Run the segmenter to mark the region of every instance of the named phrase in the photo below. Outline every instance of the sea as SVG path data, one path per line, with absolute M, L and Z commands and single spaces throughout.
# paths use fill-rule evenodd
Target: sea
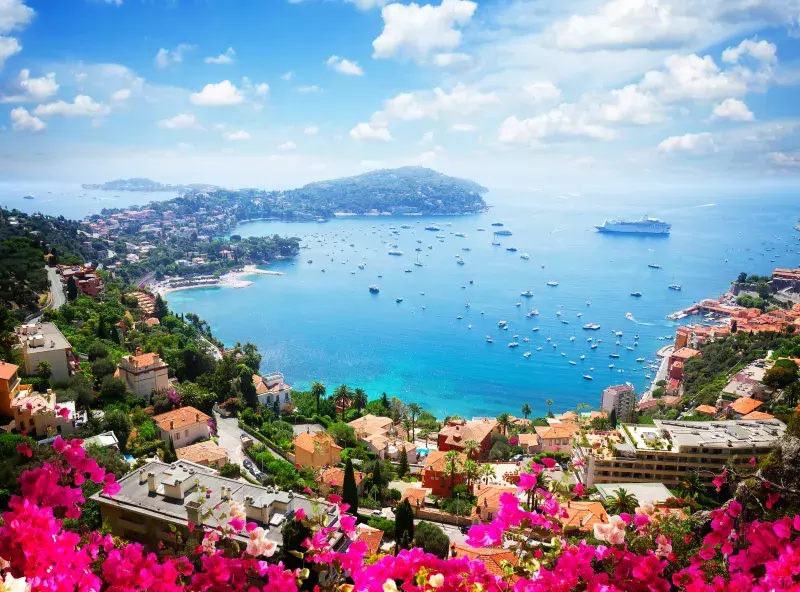
M 800 266 L 800 233 L 793 229 L 800 214 L 800 204 L 794 191 L 725 195 L 656 192 L 604 195 L 568 193 L 492 191 L 485 196 L 490 210 L 480 215 L 444 217 L 357 217 L 305 223 L 254 221 L 241 224 L 234 232 L 243 236 L 288 235 L 301 238 L 302 251 L 295 260 L 272 263 L 267 269 L 283 272 L 281 276 L 253 275 L 249 288 L 202 288 L 169 293 L 168 302 L 173 311 L 198 313 L 226 345 L 252 340 L 263 355 L 260 372 L 280 371 L 295 389 L 307 389 L 313 381 L 323 381 L 331 391 L 340 384 L 363 388 L 372 399 L 385 392 L 406 402 L 417 402 L 438 416 L 484 417 L 507 412 L 520 416 L 522 404 L 530 404 L 534 417 L 547 413 L 549 398 L 554 412 L 575 409 L 581 402 L 596 410 L 604 387 L 629 382 L 641 393 L 650 385 L 656 350 L 669 344 L 678 324 L 665 316 L 697 301 L 722 294 L 740 272 L 769 274 L 773 268 Z M 173 195 L 123 194 L 111 201 L 108 192 L 72 191 L 70 200 L 26 200 L 14 206 L 77 218 L 105 207 L 118 207 Z M 637 219 L 646 214 L 672 223 L 672 233 L 666 236 L 603 234 L 593 228 L 607 218 Z M 7 206 L 11 195 L 0 185 L 0 203 Z M 511 230 L 512 236 L 498 236 L 493 246 L 493 230 Z M 588 322 L 601 325 L 598 331 L 583 330 Z M 669 284 L 681 284 L 682 291 L 669 290 Z M 371 284 L 380 287 L 377 295 L 368 291 Z M 390 250 L 403 251 L 401 256 L 388 255 Z M 440 231 L 424 230 L 433 223 Z M 525 317 L 534 308 L 539 315 Z M 506 320 L 507 331 L 497 324 Z

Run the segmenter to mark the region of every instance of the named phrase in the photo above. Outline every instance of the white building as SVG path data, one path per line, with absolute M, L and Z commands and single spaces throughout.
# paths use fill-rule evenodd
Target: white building
M 168 365 L 162 361 L 158 354 L 152 353 L 141 354 L 141 349 L 137 349 L 137 355 L 124 357 L 119 360 L 116 376 L 125 382 L 127 388 L 137 397 L 149 398 L 153 391 L 166 390 L 169 386 Z
M 284 383 L 284 377 L 282 373 L 278 372 L 274 372 L 268 375 L 262 376 L 255 374 L 252 376 L 258 400 L 260 404 L 270 407 L 277 401 L 282 412 L 289 412 L 293 410 L 293 405 L 290 398 L 291 386 Z
M 60 404 L 56 404 L 56 395 L 49 388 L 46 394 L 40 394 L 35 392 L 23 391 L 10 403 L 17 431 L 24 432 L 31 437 L 40 439 L 57 435 L 70 435 L 75 432 L 77 419 L 75 409 L 74 402 L 67 402 Z
M 15 328 L 16 335 L 21 347 L 25 371 L 29 375 L 37 374 L 39 364 L 46 361 L 50 367 L 52 381 L 66 380 L 70 375 L 70 360 L 72 356 L 71 345 L 63 335 L 55 324 L 49 323 L 24 324 Z
M 209 429 L 208 422 L 210 417 L 193 407 L 187 406 L 153 417 L 160 433 L 160 439 L 168 443 L 172 442 L 175 449 L 190 445 L 201 439 L 209 438 Z

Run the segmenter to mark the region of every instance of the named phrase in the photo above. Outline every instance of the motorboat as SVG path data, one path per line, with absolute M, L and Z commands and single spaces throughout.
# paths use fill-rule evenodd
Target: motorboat
M 569 340 L 569 341 L 573 342 L 571 341 L 575 341 L 575 336 L 571 336 Z
M 551 338 L 549 337 L 545 339 L 547 340 L 545 341 L 550 342 L 551 340 Z
M 587 380 L 593 380 L 593 378 L 592 376 L 587 374 L 582 377 Z
M 460 258 L 456 261 L 458 265 L 465 265 L 465 261 L 462 259 Z
M 582 317 L 582 313 L 578 312 L 576 315 L 577 318 L 578 316 L 578 318 Z
M 412 273 L 412 270 L 411 269 L 407 269 L 403 272 L 408 273 Z
M 634 348 L 630 346 L 627 346 L 626 349 L 630 351 L 634 351 Z
M 612 358 L 616 358 L 615 359 L 620 357 L 619 354 L 613 353 L 612 353 L 608 355 L 610 356 L 608 357 Z
M 403 302 L 403 298 L 396 298 L 396 303 L 400 303 Z
M 530 259 L 530 255 L 526 254 L 528 253 L 524 253 L 520 255 L 520 258 L 524 260 L 528 260 Z
M 491 224 L 491 225 L 497 227 L 502 227 L 504 224 L 500 222 L 496 222 Z
M 520 302 L 516 302 L 515 305 L 517 307 L 521 307 L 522 303 Z
M 434 225 L 430 225 L 425 227 L 425 230 L 432 231 L 439 231 L 441 230 L 438 226 Z
M 523 292 L 522 291 L 520 295 L 526 297 L 533 297 L 533 292 L 529 290 Z
M 650 263 L 652 264 L 648 264 L 648 267 L 654 269 L 660 269 L 663 267 L 659 264 L 655 263 Z
M 487 335 L 486 338 L 486 342 L 491 343 L 495 342 L 494 341 L 490 335 Z
M 582 354 L 579 359 L 583 360 L 585 359 L 585 355 Z
M 609 369 L 613 369 L 615 365 L 613 363 L 608 365 Z
M 672 284 L 667 287 L 671 290 L 677 291 L 681 291 L 682 290 L 682 286 L 679 284 Z
M 564 324 L 569 324 L 569 321 L 565 320 L 566 319 L 561 319 L 561 323 Z
M 310 258 L 307 262 L 308 264 L 312 264 L 313 262 L 312 258 L 311 260 Z
M 601 325 L 594 323 L 588 323 L 583 326 L 584 331 L 585 330 L 599 330 L 601 327 Z
M 536 327 L 532 328 L 533 333 L 534 332 L 538 332 L 539 331 L 539 327 Z
M 454 234 L 454 236 L 464 238 L 467 236 L 465 233 L 461 232 L 458 232 Z
M 377 285 L 370 285 L 369 288 L 369 292 L 374 293 L 379 293 L 380 289 Z
M 631 292 L 630 295 L 637 298 L 642 296 L 642 293 L 637 291 L 633 292 Z
M 528 358 L 531 356 L 531 352 L 525 352 L 523 355 L 523 357 Z
M 548 286 L 555 287 L 559 285 L 559 283 L 555 281 L 548 281 L 547 284 Z
M 527 342 L 526 343 L 530 341 L 531 340 L 527 337 L 524 337 L 523 340 L 523 342 Z
M 403 252 L 399 250 L 391 250 L 387 253 L 390 255 L 395 256 L 402 256 L 403 254 Z
M 576 362 L 571 360 L 569 362 L 570 365 L 576 365 Z
M 555 315 L 560 317 L 562 314 L 563 313 L 559 310 L 555 313 L 557 314 Z
M 462 320 L 464 318 L 460 315 L 459 315 L 455 318 L 458 320 Z
M 527 313 L 526 312 L 526 317 L 529 318 L 539 315 L 539 313 L 538 309 L 532 309 L 532 310 Z
M 517 248 L 512 246 L 513 247 L 508 247 L 505 249 L 509 252 L 517 252 L 518 249 Z
M 519 346 L 519 343 L 517 342 L 510 342 L 508 345 L 509 348 L 515 348 Z
M 622 331 L 618 331 L 614 334 L 618 337 L 619 337 L 623 336 L 623 332 Z
M 636 362 L 640 363 L 645 362 L 645 358 L 641 357 L 640 357 L 636 359 Z
M 537 346 L 537 351 L 542 351 L 543 348 L 540 346 L 538 348 Z
M 500 320 L 498 323 L 498 327 L 500 327 L 501 328 L 506 326 L 507 325 L 507 321 L 503 320 Z

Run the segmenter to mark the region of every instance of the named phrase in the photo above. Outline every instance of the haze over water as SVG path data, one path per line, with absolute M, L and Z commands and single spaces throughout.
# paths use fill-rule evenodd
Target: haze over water
M 603 387 L 630 380 L 640 392 L 650 383 L 636 357 L 651 359 L 677 325 L 664 316 L 699 299 L 720 295 L 739 272 L 767 274 L 776 266 L 793 267 L 800 263 L 795 225 L 800 211 L 794 194 L 689 197 L 667 194 L 658 197 L 580 196 L 567 194 L 490 192 L 486 197 L 491 211 L 479 216 L 443 218 L 357 218 L 318 223 L 250 222 L 235 230 L 242 235 L 282 234 L 302 237 L 304 247 L 296 261 L 275 263 L 269 268 L 285 272 L 283 277 L 252 276 L 253 285 L 245 289 L 217 288 L 174 292 L 167 297 L 172 310 L 196 313 L 209 322 L 216 336 L 225 343 L 253 340 L 264 355 L 261 371 L 281 370 L 294 387 L 307 388 L 314 379 L 324 381 L 330 389 L 341 383 L 364 388 L 372 398 L 384 391 L 408 402 L 417 401 L 436 414 L 487 415 L 518 411 L 526 401 L 538 416 L 546 411 L 545 399 L 553 398 L 556 412 L 571 408 L 583 401 L 597 408 Z M 29 211 L 79 218 L 105 207 L 119 207 L 170 198 L 174 195 L 82 191 L 74 186 L 17 184 L 0 186 L 0 204 Z M 673 224 L 669 237 L 608 235 L 596 233 L 593 227 L 607 217 L 638 218 L 647 213 Z M 491 246 L 492 221 L 514 232 L 512 237 L 500 237 L 503 247 Z M 397 244 L 403 257 L 388 256 L 388 243 Z M 597 350 L 590 350 L 587 337 L 603 340 Z M 541 315 L 528 320 L 523 313 L 536 306 Z M 519 333 L 519 348 L 507 347 L 515 331 Z M 600 331 L 583 331 L 583 324 L 600 323 Z M 667 289 L 673 281 L 683 286 L 681 293 Z M 509 321 L 508 332 L 497 328 L 500 319 Z M 623 331 L 619 348 L 611 329 Z M 378 296 L 368 293 L 371 283 L 381 287 Z M 440 226 L 440 233 L 423 230 L 430 223 Z M 413 266 L 418 246 L 423 267 Z M 397 227 L 401 234 L 392 239 L 389 226 Z M 519 296 L 525 290 L 534 291 L 534 299 Z M 659 271 L 646 267 L 654 261 L 663 266 Z M 461 255 L 467 264 L 457 266 L 455 255 Z M 639 333 L 636 351 L 627 351 Z M 37 200 L 21 200 L 26 193 L 33 193 Z M 639 299 L 629 296 L 635 290 L 644 294 Z M 555 289 L 545 284 L 552 280 L 560 283 Z

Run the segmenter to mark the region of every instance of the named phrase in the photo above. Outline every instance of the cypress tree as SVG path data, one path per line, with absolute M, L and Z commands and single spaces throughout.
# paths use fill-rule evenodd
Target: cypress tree
M 67 295 L 69 300 L 71 301 L 76 299 L 78 295 L 78 289 L 77 284 L 73 276 L 69 276 L 67 283 Z
M 240 377 L 240 388 L 243 396 L 248 406 L 253 409 L 256 409 L 258 404 L 258 399 L 256 389 L 253 382 L 252 373 L 250 369 L 245 367 L 240 372 L 239 379 Z
M 342 501 L 350 506 L 349 511 L 351 514 L 356 515 L 358 511 L 358 494 L 352 462 L 350 458 L 348 458 L 345 465 L 342 492 Z
M 99 320 L 97 332 L 97 337 L 100 339 L 107 339 L 108 335 L 106 330 L 105 321 L 104 317 L 101 316 Z
M 373 472 L 372 481 L 373 485 L 377 486 L 382 489 L 385 485 L 383 481 L 383 478 L 381 473 L 380 462 L 379 460 L 375 460 L 373 467 Z
M 401 548 L 409 548 L 414 538 L 414 534 L 413 511 L 407 498 L 397 505 L 395 516 L 395 540 L 397 544 L 396 551 Z
M 397 473 L 398 477 L 402 477 L 406 476 L 409 472 L 410 468 L 407 454 L 407 450 L 404 448 L 403 454 L 401 455 L 398 466 Z
M 160 320 L 169 313 L 169 311 L 166 303 L 163 299 L 160 294 L 157 294 L 154 301 L 154 316 Z
M 616 409 L 612 409 L 610 413 L 609 419 L 610 425 L 612 429 L 616 428 L 617 422 L 617 420 Z

